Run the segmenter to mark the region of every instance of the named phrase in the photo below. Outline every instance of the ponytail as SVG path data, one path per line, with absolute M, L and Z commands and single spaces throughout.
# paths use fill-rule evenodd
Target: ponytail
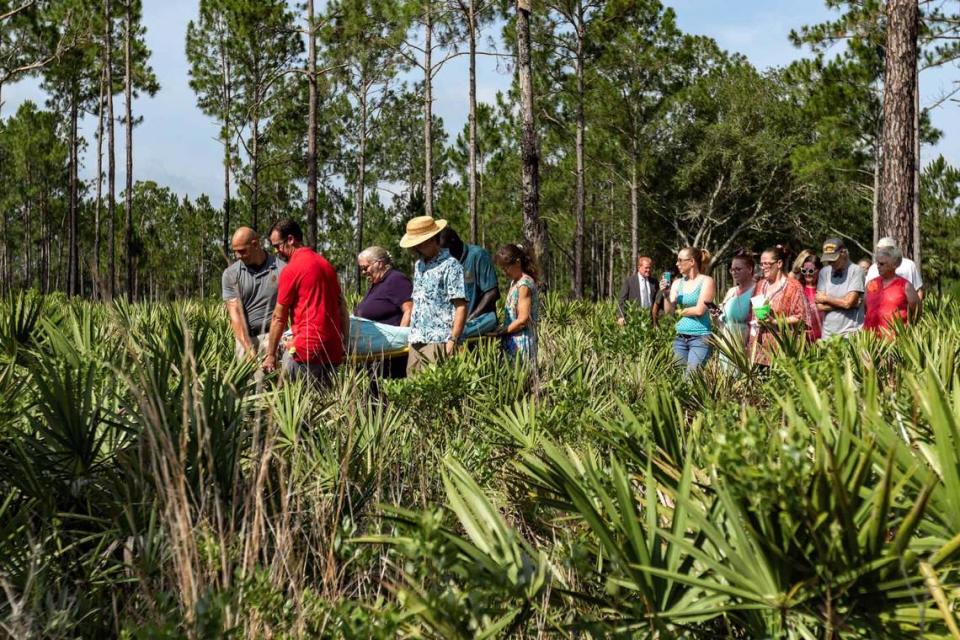
M 690 246 L 683 248 L 681 251 L 687 252 L 694 262 L 698 271 L 702 272 L 704 264 L 709 265 L 711 260 L 711 254 L 708 250 Z
M 519 263 L 523 272 L 532 277 L 534 281 L 538 281 L 538 270 L 534 259 L 529 250 L 520 245 L 506 244 L 499 248 L 494 257 L 494 262 L 499 266 L 503 267 Z

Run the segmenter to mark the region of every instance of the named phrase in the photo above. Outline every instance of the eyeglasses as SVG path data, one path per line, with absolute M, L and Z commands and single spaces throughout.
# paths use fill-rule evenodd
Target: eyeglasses
M 761 267 L 770 267 L 774 266 L 778 263 L 776 262 L 765 262 L 761 261 L 760 264 Z
M 801 268 L 800 273 L 804 275 L 812 275 L 816 273 L 816 269 L 802 269 Z
M 677 259 L 677 263 L 689 261 L 692 261 L 693 259 L 694 258 L 686 257 L 688 258 L 678 257 Z

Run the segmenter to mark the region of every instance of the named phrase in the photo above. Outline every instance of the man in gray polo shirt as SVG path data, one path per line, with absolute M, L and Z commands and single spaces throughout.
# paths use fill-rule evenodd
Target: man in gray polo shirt
M 846 336 L 861 329 L 864 321 L 864 312 L 862 299 L 865 288 L 865 278 L 863 268 L 851 263 L 848 252 L 840 238 L 829 238 L 824 242 L 821 260 L 824 266 L 820 272 L 815 300 L 819 311 L 824 312 L 822 327 L 822 337 L 826 339 L 835 335 Z
M 232 250 L 238 259 L 225 270 L 222 277 L 222 297 L 226 304 L 231 327 L 235 336 L 237 358 L 257 358 L 266 348 L 272 313 L 276 304 L 279 275 L 285 264 L 282 260 L 266 253 L 256 232 L 248 227 L 239 227 L 232 237 Z

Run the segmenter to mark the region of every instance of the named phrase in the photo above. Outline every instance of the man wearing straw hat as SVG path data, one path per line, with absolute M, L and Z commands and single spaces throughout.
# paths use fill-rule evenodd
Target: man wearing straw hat
M 453 354 L 465 328 L 467 309 L 463 269 L 459 261 L 452 257 L 448 250 L 441 248 L 438 235 L 447 224 L 446 220 L 435 220 L 429 216 L 419 216 L 408 221 L 405 234 L 400 241 L 400 247 L 411 249 L 420 257 L 415 264 L 412 296 L 413 308 L 411 313 L 407 373 L 411 375 L 443 357 Z

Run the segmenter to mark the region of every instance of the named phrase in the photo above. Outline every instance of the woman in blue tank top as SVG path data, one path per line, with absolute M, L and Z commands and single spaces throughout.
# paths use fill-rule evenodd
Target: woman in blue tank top
M 712 277 L 700 273 L 704 263 L 710 262 L 709 252 L 693 247 L 686 247 L 679 252 L 677 262 L 678 271 L 683 277 L 674 282 L 665 303 L 665 312 L 677 314 L 676 335 L 673 348 L 678 361 L 685 366 L 688 374 L 702 365 L 709 357 L 711 350 L 708 340 L 712 331 L 712 324 L 708 304 L 713 302 L 715 295 L 715 283 Z M 665 281 L 661 286 L 666 289 Z

